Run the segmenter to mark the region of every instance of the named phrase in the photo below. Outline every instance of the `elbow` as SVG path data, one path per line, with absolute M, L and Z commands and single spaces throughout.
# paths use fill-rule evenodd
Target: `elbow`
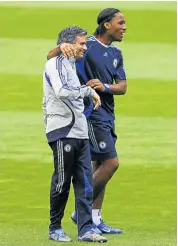
M 57 55 L 57 53 L 54 53 L 53 50 L 51 51 L 49 51 L 47 55 L 47 60 L 49 60 Z
M 125 90 L 122 90 L 120 94 L 123 95 L 125 95 L 127 91 L 127 89 L 123 89 Z
M 120 95 L 125 95 L 127 91 L 127 84 L 126 80 L 120 80 L 116 81 L 118 87 L 117 88 L 117 92 L 116 90 L 115 94 Z
M 62 99 L 66 99 L 67 98 L 67 94 L 65 90 L 62 88 L 60 88 L 58 92 L 57 90 L 56 93 L 55 93 L 57 98 Z
M 50 51 L 47 56 L 47 60 L 50 60 L 52 57 Z
M 121 95 L 125 95 L 127 91 L 127 84 L 125 84 L 122 89 L 121 91 Z
M 64 100 L 65 99 L 70 99 L 72 96 L 72 94 L 70 90 L 65 88 L 65 86 L 62 86 L 56 94 L 57 98 Z
M 57 96 L 57 98 L 62 99 L 67 99 L 68 96 L 64 93 L 58 93 Z

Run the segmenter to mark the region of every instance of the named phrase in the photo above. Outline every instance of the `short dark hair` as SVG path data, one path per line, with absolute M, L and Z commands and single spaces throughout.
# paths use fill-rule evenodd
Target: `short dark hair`
M 61 44 L 62 43 L 75 43 L 76 37 L 79 36 L 83 36 L 87 35 L 87 31 L 79 27 L 73 25 L 63 29 L 59 34 L 58 36 L 57 45 Z
M 121 11 L 119 9 L 113 8 L 107 8 L 103 10 L 99 13 L 99 14 L 97 18 L 97 22 L 98 26 L 96 29 L 94 34 L 95 36 L 104 34 L 106 32 L 106 28 L 104 27 L 104 23 L 107 22 L 111 21 L 113 17 L 114 17 L 116 13 L 120 13 Z

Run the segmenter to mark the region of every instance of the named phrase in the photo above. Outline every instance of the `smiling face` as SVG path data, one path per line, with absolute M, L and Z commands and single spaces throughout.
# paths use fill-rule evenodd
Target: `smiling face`
M 124 34 L 126 30 L 126 25 L 125 18 L 123 14 L 119 12 L 120 13 L 116 13 L 114 17 L 113 17 L 111 21 L 104 23 L 105 29 L 106 27 L 107 32 L 112 39 L 112 41 L 117 41 L 121 42 L 123 38 Z
M 74 46 L 77 52 L 76 51 L 76 55 L 75 58 L 77 59 L 82 58 L 84 54 L 87 49 L 86 44 L 86 35 L 84 36 L 77 36 L 76 39 Z

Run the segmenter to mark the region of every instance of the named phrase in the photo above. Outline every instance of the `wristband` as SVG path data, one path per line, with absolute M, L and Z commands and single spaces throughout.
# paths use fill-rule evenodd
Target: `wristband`
M 109 84 L 104 84 L 105 90 L 104 92 L 111 94 L 112 94 L 111 89 Z

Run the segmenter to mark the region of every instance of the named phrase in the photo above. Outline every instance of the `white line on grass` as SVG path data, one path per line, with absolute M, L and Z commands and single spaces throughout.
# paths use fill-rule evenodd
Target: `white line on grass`
M 125 66 L 127 73 L 127 78 L 144 78 L 164 80 L 171 79 L 176 79 L 176 45 L 172 44 L 150 43 L 128 43 L 130 42 L 121 44 L 124 56 Z M 5 74 L 13 74 L 36 75 L 42 75 L 43 70 L 46 59 L 47 54 L 50 49 L 55 46 L 55 40 L 39 39 L 20 39 L 0 38 L 0 73 Z
M 125 116 L 119 117 L 116 117 L 116 131 L 119 136 L 117 143 L 117 148 L 122 165 L 176 165 L 176 119 L 172 118 L 150 117 L 129 117 Z M 12 159 L 21 161 L 32 160 L 40 161 L 42 163 L 52 163 L 52 157 L 51 152 L 46 140 L 44 127 L 43 124 L 43 117 L 42 113 L 36 112 L 15 112 L 8 111 L 4 112 L 0 112 L 1 117 L 0 126 L 0 159 Z

